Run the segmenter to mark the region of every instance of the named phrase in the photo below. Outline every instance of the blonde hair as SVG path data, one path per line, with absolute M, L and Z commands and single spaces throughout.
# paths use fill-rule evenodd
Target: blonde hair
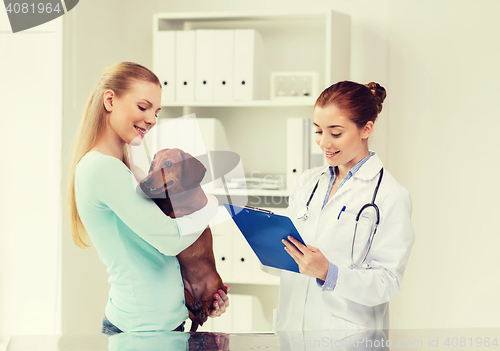
M 106 90 L 112 90 L 118 97 L 122 96 L 127 92 L 134 81 L 142 81 L 154 83 L 161 87 L 161 83 L 155 74 L 147 68 L 135 63 L 129 62 L 121 62 L 105 69 L 99 82 L 87 101 L 79 127 L 74 144 L 68 173 L 67 196 L 67 211 L 68 221 L 73 239 L 76 245 L 82 248 L 86 248 L 90 247 L 89 237 L 80 217 L 76 206 L 75 193 L 75 174 L 76 166 L 83 157 L 100 139 L 103 135 L 106 127 L 106 111 L 104 107 L 103 95 Z M 128 144 L 125 144 L 124 151 L 123 162 L 130 168 Z

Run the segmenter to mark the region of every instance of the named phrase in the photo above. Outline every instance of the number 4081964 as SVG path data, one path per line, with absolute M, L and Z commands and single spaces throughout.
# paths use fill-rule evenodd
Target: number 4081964
M 9 14 L 14 13 L 18 14 L 21 13 L 49 13 L 56 12 L 58 13 L 64 10 L 60 8 L 60 4 L 58 1 L 53 8 L 53 3 L 48 3 L 44 4 L 42 3 L 38 3 L 35 10 L 35 3 L 9 3 L 6 8 L 6 10 Z
M 496 336 L 495 338 L 483 337 L 479 337 L 475 338 L 471 337 L 470 338 L 462 337 L 447 337 L 444 343 L 444 346 L 456 348 L 457 347 L 497 347 L 499 346 Z

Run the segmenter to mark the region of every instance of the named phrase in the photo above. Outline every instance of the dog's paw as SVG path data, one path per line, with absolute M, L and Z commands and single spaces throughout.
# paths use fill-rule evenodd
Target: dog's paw
M 203 306 L 201 301 L 196 301 L 191 304 L 192 311 L 199 311 Z

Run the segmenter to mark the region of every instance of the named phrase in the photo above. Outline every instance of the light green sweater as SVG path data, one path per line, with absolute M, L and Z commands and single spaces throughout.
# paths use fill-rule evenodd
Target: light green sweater
M 176 255 L 192 244 L 199 236 L 217 211 L 217 202 L 211 198 L 205 207 L 190 215 L 175 219 L 166 216 L 153 201 L 137 194 L 136 189 L 137 183 L 132 173 L 125 164 L 116 158 L 93 150 L 86 154 L 77 165 L 75 177 L 75 191 L 77 208 L 81 219 L 99 255 L 100 260 L 106 265 L 109 276 L 110 289 L 105 314 L 111 322 L 123 331 L 142 331 L 173 330 L 188 318 L 188 311 L 184 304 L 184 288 Z

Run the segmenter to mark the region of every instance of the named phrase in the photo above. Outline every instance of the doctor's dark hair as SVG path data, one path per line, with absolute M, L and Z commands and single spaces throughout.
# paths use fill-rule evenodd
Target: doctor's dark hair
M 314 107 L 319 107 L 324 108 L 333 105 L 348 114 L 348 116 L 357 126 L 360 129 L 364 127 L 368 121 L 375 122 L 377 115 L 382 111 L 382 104 L 386 97 L 386 90 L 377 83 L 373 82 L 364 85 L 350 81 L 342 81 L 328 87 L 321 93 L 316 102 Z

